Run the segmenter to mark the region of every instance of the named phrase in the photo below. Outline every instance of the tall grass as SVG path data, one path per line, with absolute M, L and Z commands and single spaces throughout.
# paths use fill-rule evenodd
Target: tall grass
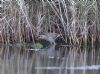
M 100 31 L 99 14 L 100 9 L 99 2 L 100 4 L 99 0 L 6 0 L 4 1 L 2 0 L 0 6 L 0 42 L 8 44 L 9 43 L 21 43 L 32 42 L 34 43 L 37 37 L 42 34 L 55 33 L 59 34 L 60 36 L 66 43 L 74 45 L 78 44 L 79 45 L 85 44 L 86 45 L 90 43 L 92 45 L 94 45 L 95 42 L 98 41 L 100 42 Z

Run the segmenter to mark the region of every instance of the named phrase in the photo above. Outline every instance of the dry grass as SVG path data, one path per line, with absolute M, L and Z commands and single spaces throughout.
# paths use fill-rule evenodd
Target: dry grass
M 6 0 L 0 4 L 0 9 L 2 9 L 0 12 L 0 42 L 8 44 L 9 43 L 19 43 L 32 42 L 34 43 L 37 37 L 42 34 L 55 33 L 60 34 L 63 39 L 66 43 L 75 44 L 79 44 L 80 46 L 83 42 L 86 46 L 87 45 L 89 41 L 93 46 L 95 42 L 99 40 L 100 43 L 100 34 L 99 13 L 99 8 L 100 8 L 98 4 L 100 4 L 95 0 L 57 0 L 24 0 Z

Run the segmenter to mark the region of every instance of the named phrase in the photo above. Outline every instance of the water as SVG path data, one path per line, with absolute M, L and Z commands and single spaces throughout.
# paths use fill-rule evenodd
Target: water
M 84 48 L 83 50 L 77 47 L 67 47 L 59 50 L 55 50 L 54 53 L 54 55 L 52 57 L 48 55 L 47 51 L 46 50 L 36 51 L 32 50 L 28 50 L 28 49 L 32 49 L 32 48 L 28 46 L 28 47 L 25 45 L 21 46 L 23 45 L 18 46 L 16 45 L 9 46 L 7 45 L 3 45 L 1 46 L 0 47 L 0 74 L 99 74 L 100 72 L 100 51 L 99 47 L 98 49 L 89 49 L 91 50 Z

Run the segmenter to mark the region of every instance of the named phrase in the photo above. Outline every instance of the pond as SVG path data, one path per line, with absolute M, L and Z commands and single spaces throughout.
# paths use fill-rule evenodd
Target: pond
M 36 51 L 32 50 L 32 47 L 26 45 L 22 45 L 18 44 L 20 45 L 1 45 L 0 48 L 0 74 L 99 74 L 100 72 L 100 48 L 97 48 L 93 47 L 88 49 L 86 48 L 80 49 L 82 48 L 76 47 L 63 47 L 63 49 L 55 50 L 52 52 L 51 51 L 52 55 L 48 55 L 47 51 L 49 50 L 42 50 Z

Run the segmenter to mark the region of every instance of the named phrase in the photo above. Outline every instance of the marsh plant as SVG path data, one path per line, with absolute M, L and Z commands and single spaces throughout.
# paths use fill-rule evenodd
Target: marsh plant
M 97 74 L 99 73 L 100 65 L 100 53 L 100 48 L 96 49 L 93 45 L 100 46 L 100 1 L 98 0 L 0 0 L 0 72 L 3 74 L 55 74 L 90 74 Z M 86 46 L 92 46 L 90 47 L 86 48 L 88 47 Z
M 38 36 L 47 34 L 52 33 L 60 35 L 60 38 L 66 43 L 72 45 L 77 45 L 75 44 L 81 45 L 85 44 L 85 45 L 89 44 L 94 45 L 96 41 L 100 42 L 100 19 L 100 1 L 98 0 L 0 0 L 0 42 L 8 44 L 9 43 L 26 43 L 30 42 L 35 43 L 35 42 L 38 38 Z M 59 43 L 59 40 L 58 41 Z

